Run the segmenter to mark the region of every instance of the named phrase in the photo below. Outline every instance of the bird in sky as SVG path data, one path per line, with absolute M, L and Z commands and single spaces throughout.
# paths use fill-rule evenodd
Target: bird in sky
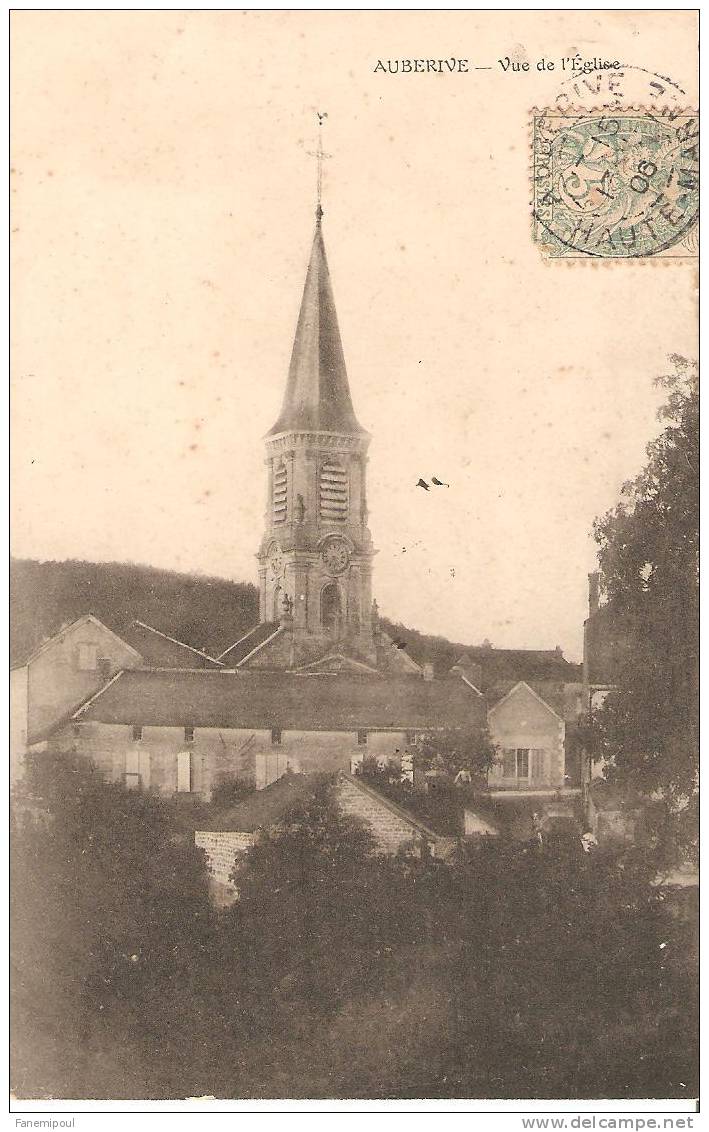
M 434 485 L 439 486 L 443 486 L 450 487 L 450 485 L 440 480 L 436 476 L 432 476 L 431 481 Z

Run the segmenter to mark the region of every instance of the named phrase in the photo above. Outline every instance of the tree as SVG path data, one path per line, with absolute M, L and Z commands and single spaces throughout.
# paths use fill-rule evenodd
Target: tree
M 453 779 L 461 771 L 467 772 L 473 782 L 486 775 L 495 758 L 495 748 L 486 724 L 478 723 L 465 728 L 447 728 L 422 734 L 418 739 L 415 750 L 415 759 L 418 765 L 424 769 L 437 768 Z
M 608 697 L 593 721 L 597 749 L 608 761 L 607 778 L 657 803 L 650 811 L 651 826 L 663 855 L 686 854 L 695 840 L 696 784 L 698 765 L 698 381 L 696 365 L 673 354 L 674 372 L 657 380 L 669 390 L 668 400 L 658 416 L 666 423 L 661 435 L 647 447 L 648 463 L 638 477 L 623 486 L 621 502 L 593 525 L 598 546 L 602 588 L 607 598 L 607 609 L 615 624 L 622 627 L 627 646 L 620 657 L 617 691 Z
M 13 1031 L 13 1086 L 22 1096 L 95 1096 L 139 1095 L 167 1072 L 171 1081 L 170 1096 L 180 1085 L 180 1060 L 169 1055 L 170 1044 L 181 1029 L 191 1031 L 189 989 L 199 953 L 209 935 L 213 915 L 209 906 L 205 863 L 190 834 L 176 834 L 172 807 L 155 797 L 103 782 L 99 773 L 79 756 L 41 754 L 29 759 L 12 841 L 11 876 Z M 146 1049 L 162 1049 L 149 1081 L 141 1078 Z

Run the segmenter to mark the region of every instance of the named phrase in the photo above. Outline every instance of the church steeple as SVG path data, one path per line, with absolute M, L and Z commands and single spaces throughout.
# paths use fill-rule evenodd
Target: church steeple
M 356 418 L 352 403 L 320 220 L 316 227 L 296 331 L 285 394 L 279 418 L 268 435 L 274 435 L 294 429 L 366 435 Z
M 282 641 L 287 641 L 288 668 L 309 664 L 333 650 L 372 662 L 376 654 L 371 611 L 371 580 L 374 551 L 367 518 L 366 467 L 369 436 L 356 419 L 351 397 L 323 239 L 320 188 L 322 145 L 318 149 L 318 194 L 315 231 L 298 320 L 284 399 L 278 419 L 266 437 L 268 484 L 264 534 L 259 551 L 261 622 L 279 622 Z

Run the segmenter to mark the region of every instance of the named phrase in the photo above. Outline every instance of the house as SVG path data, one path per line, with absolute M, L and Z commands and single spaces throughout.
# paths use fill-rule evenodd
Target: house
M 280 777 L 266 788 L 214 815 L 212 819 L 201 823 L 201 828 L 194 833 L 195 846 L 205 852 L 209 877 L 209 888 L 212 901 L 218 906 L 226 906 L 234 902 L 237 894 L 231 876 L 237 861 L 256 843 L 262 831 L 276 828 L 296 804 L 310 797 L 313 790 L 304 776 L 288 774 Z
M 580 780 L 570 784 L 567 773 L 567 753 L 574 730 L 586 712 L 584 686 L 580 683 L 559 683 L 547 681 L 531 683 L 520 680 L 498 684 L 488 689 L 485 699 L 488 705 L 488 724 L 493 742 L 498 750 L 498 758 L 488 774 L 489 789 L 494 792 L 552 793 L 580 786 Z
M 143 662 L 140 653 L 90 613 L 68 625 L 42 644 L 27 658 L 12 668 L 10 678 L 10 745 L 11 781 L 15 782 L 21 774 L 22 759 L 30 747 L 46 740 L 52 731 L 119 671 L 139 667 Z
M 266 831 L 277 829 L 298 802 L 306 801 L 312 794 L 306 775 L 284 774 L 261 791 L 256 792 L 205 824 L 194 833 L 195 845 L 206 853 L 211 899 L 220 907 L 236 900 L 237 892 L 232 876 L 235 865 Z M 414 855 L 445 859 L 456 849 L 456 838 L 439 833 L 415 814 L 381 793 L 370 783 L 342 771 L 336 778 L 334 796 L 343 814 L 354 819 L 371 832 L 377 854 L 393 856 L 400 852 L 408 852 Z
M 358 673 L 239 670 L 137 670 L 121 671 L 74 712 L 70 720 L 53 735 L 57 749 L 71 749 L 90 757 L 111 780 L 164 793 L 194 793 L 208 798 L 218 782 L 231 778 L 249 780 L 264 788 L 288 768 L 303 772 L 349 770 L 353 758 L 362 752 L 385 758 L 405 749 L 419 733 L 450 727 L 466 728 L 474 718 L 484 723 L 485 706 L 480 697 L 459 680 Z

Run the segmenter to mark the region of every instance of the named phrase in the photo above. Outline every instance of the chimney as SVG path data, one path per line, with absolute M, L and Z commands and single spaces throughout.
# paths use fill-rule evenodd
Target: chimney
M 598 570 L 588 574 L 589 592 L 589 615 L 592 615 L 599 610 L 599 594 L 600 576 Z
M 424 663 L 423 668 L 423 679 L 426 681 L 434 681 L 434 673 L 433 664 L 429 663 Z

